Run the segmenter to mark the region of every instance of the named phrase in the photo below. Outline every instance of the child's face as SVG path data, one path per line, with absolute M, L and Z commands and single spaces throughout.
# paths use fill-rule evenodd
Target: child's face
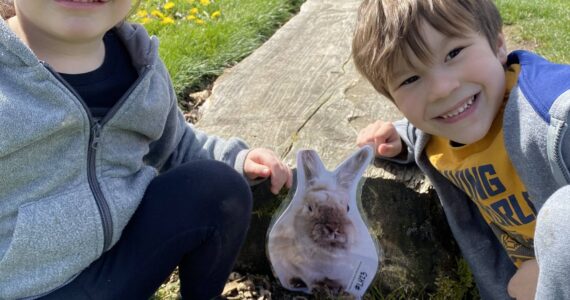
M 126 17 L 131 7 L 131 0 L 14 0 L 18 21 L 26 32 L 48 39 L 54 39 L 72 43 L 88 41 L 92 39 L 99 39 L 107 31 L 117 24 Z
M 393 80 L 389 85 L 388 89 L 399 109 L 412 124 L 426 133 L 447 138 L 458 143 L 467 144 L 478 141 L 485 136 L 502 104 L 505 87 L 505 78 L 503 66 L 506 62 L 506 49 L 502 34 L 497 38 L 497 51 L 492 50 L 487 39 L 482 35 L 472 32 L 461 38 L 449 37 L 442 34 L 424 21 L 422 34 L 432 54 L 431 63 L 423 64 L 411 53 L 412 67 L 403 60 L 396 65 L 403 67 L 395 70 Z

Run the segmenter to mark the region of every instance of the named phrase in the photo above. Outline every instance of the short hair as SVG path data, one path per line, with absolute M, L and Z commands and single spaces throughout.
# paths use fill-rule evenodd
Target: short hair
M 9 18 L 14 16 L 15 14 L 13 3 L 13 1 L 11 0 L 0 0 L 0 17 L 5 20 Z
M 392 99 L 387 87 L 396 67 L 396 62 L 403 58 L 411 66 L 410 59 L 406 54 L 410 50 L 421 62 L 429 62 L 430 52 L 425 40 L 422 39 L 420 30 L 424 20 L 442 34 L 453 37 L 463 37 L 470 31 L 478 32 L 487 38 L 493 51 L 497 50 L 497 38 L 502 29 L 502 21 L 498 10 L 492 0 L 363 0 L 359 8 L 357 22 L 352 43 L 352 54 L 354 62 L 358 70 L 373 86 L 380 93 Z

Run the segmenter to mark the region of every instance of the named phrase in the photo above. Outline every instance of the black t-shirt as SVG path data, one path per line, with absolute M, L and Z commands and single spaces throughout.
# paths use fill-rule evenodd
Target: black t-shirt
M 129 55 L 125 47 L 118 37 L 113 31 L 109 31 L 105 35 L 103 39 L 106 51 L 104 61 L 100 67 L 93 71 L 81 74 L 60 74 L 78 93 L 89 108 L 93 116 L 97 119 L 103 118 L 111 108 L 114 105 L 118 102 L 136 80 L 138 76 L 137 72 L 132 63 Z

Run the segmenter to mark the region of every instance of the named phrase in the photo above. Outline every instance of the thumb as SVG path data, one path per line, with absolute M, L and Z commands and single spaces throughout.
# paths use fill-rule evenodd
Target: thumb
M 396 145 L 392 144 L 382 144 L 378 146 L 378 154 L 385 157 L 393 157 L 400 153 L 400 149 Z

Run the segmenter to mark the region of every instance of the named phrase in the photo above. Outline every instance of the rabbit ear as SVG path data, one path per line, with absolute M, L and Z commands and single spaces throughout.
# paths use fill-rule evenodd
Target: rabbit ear
M 303 169 L 306 182 L 310 182 L 313 179 L 317 178 L 324 168 L 324 167 L 317 153 L 313 150 L 301 150 L 299 153 L 298 162 L 297 169 L 301 164 Z
M 350 157 L 341 164 L 335 171 L 338 185 L 347 188 L 358 178 L 360 178 L 370 163 L 373 155 L 373 149 L 369 146 L 364 146 L 356 152 Z

